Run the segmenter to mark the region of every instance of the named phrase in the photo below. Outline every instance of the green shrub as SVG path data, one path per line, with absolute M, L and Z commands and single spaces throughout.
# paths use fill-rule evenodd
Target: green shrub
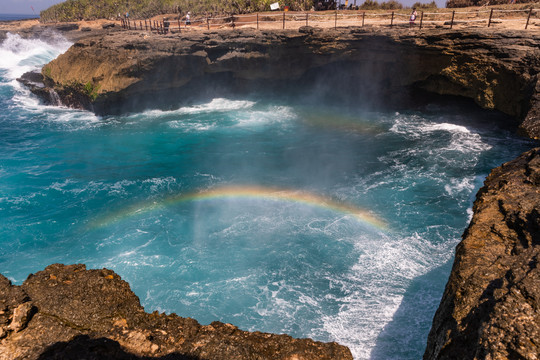
M 128 12 L 131 19 L 142 19 L 168 13 L 175 13 L 183 15 L 189 11 L 195 16 L 200 15 L 239 14 L 270 10 L 270 4 L 276 0 L 200 0 L 196 1 L 190 0 L 128 0 L 124 1 L 112 0 L 67 0 L 62 3 L 50 7 L 40 13 L 41 22 L 60 22 L 101 19 L 112 19 L 125 16 Z M 279 0 L 281 7 L 287 5 L 292 10 L 308 10 L 313 6 L 313 0 Z
M 391 10 L 402 9 L 403 7 L 404 6 L 400 3 L 394 0 L 389 0 L 391 1 L 381 3 L 380 5 L 380 9 L 387 10 Z
M 377 0 L 366 0 L 359 8 L 363 10 L 376 10 L 380 9 L 380 6 Z
M 430 9 L 434 9 L 438 8 L 438 7 L 435 1 L 430 2 L 432 3 L 423 3 L 417 2 L 412 5 L 412 8 L 420 9 L 421 10 Z

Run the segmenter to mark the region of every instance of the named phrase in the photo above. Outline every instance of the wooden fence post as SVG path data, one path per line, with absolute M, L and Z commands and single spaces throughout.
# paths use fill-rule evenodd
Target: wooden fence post
M 143 30 L 142 21 L 140 21 L 140 25 L 142 31 Z
M 306 13 L 306 26 L 308 26 L 308 19 L 309 13 Z
M 210 30 L 209 19 L 208 15 L 207 18 L 207 29 Z
M 259 15 L 257 12 L 257 18 L 256 16 L 257 22 L 257 31 L 259 28 Z
M 337 29 L 337 20 L 338 12 L 336 8 L 335 15 L 335 29 Z M 337 8 L 337 5 L 336 6 Z
M 365 12 L 364 10 L 362 17 L 362 28 L 364 25 L 365 16 Z
M 393 26 L 394 16 L 394 11 L 392 11 L 391 18 L 391 22 L 390 26 L 392 27 Z
M 533 7 L 531 7 L 529 12 L 525 28 L 526 30 L 528 27 L 529 22 L 531 15 L 533 9 L 531 8 Z
M 488 27 L 489 29 L 492 19 L 493 11 L 493 7 L 490 12 L 490 14 L 488 22 Z
M 452 17 L 450 25 L 450 29 L 454 28 L 453 27 L 453 25 L 455 14 L 455 10 L 453 10 L 452 15 Z
M 283 13 L 283 29 L 285 29 L 285 10 Z
M 177 19 L 179 29 L 179 33 L 181 33 L 181 27 L 180 14 Z
M 420 29 L 422 29 L 423 21 L 424 11 L 421 11 L 420 27 Z

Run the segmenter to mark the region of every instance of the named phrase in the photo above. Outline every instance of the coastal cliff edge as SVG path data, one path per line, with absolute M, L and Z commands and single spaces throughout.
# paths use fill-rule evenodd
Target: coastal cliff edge
M 158 35 L 142 31 L 123 31 L 88 37 L 78 41 L 65 53 L 43 67 L 41 74 L 46 87 L 33 87 L 46 100 L 49 96 L 48 87 L 58 93 L 64 105 L 87 109 L 101 115 L 136 112 L 154 108 L 169 109 L 203 98 L 226 93 L 231 96 L 265 92 L 289 96 L 287 90 L 292 88 L 308 97 L 313 96 L 333 97 L 338 101 L 364 102 L 369 105 L 392 102 L 410 102 L 418 91 L 472 98 L 482 108 L 498 110 L 516 119 L 522 132 L 532 138 L 540 138 L 540 33 L 516 30 L 490 31 L 484 29 L 401 32 L 384 29 L 343 28 L 324 30 L 303 26 L 298 30 L 261 31 L 246 29 L 235 31 L 204 31 L 185 34 Z
M 102 35 L 79 40 L 65 53 L 44 67 L 37 80 L 27 76 L 25 82 L 30 85 L 42 81 L 45 85 L 32 88 L 46 100 L 50 89 L 57 92 L 65 105 L 88 109 L 102 115 L 145 110 L 151 107 L 166 108 L 224 91 L 233 94 L 248 94 L 254 89 L 285 90 L 289 84 L 302 85 L 306 90 L 322 84 L 331 92 L 339 84 L 349 92 L 355 92 L 361 99 L 400 98 L 420 90 L 439 94 L 469 97 L 482 107 L 502 111 L 513 118 L 523 134 L 536 139 L 540 138 L 540 35 L 521 31 L 437 30 L 401 34 L 387 30 L 342 29 L 321 31 L 306 27 L 299 30 L 267 31 L 248 30 L 159 36 L 133 31 Z M 512 358 L 535 359 L 540 350 L 540 296 L 538 262 L 540 236 L 540 149 L 536 148 L 492 171 L 477 196 L 472 220 L 456 250 L 456 259 L 430 334 L 424 359 L 459 359 Z M 131 335 L 150 341 L 146 349 L 158 349 L 160 355 L 173 350 L 151 342 L 160 336 L 152 331 L 168 324 L 170 316 L 143 313 L 138 309 L 138 315 L 145 327 L 137 331 L 124 315 L 107 318 L 115 333 L 108 338 L 125 348 Z M 215 337 L 215 342 L 196 339 L 184 354 L 198 358 L 220 358 L 205 352 L 201 344 L 212 343 L 219 349 L 243 352 L 228 336 Z M 78 323 L 68 319 L 59 323 L 67 324 L 66 339 L 82 334 L 78 341 L 85 343 L 106 336 L 92 328 L 78 327 Z M 16 308 L 31 301 L 27 314 L 34 314 L 27 328 L 40 316 L 31 294 L 19 295 L 26 300 L 7 307 L 4 323 L 14 323 Z M 42 282 L 57 281 L 66 270 L 75 274 L 88 272 L 79 266 L 65 267 L 54 265 L 41 272 Z M 279 345 L 267 345 L 261 341 L 261 346 L 280 358 L 315 359 L 319 357 L 281 350 Z M 336 344 L 330 344 L 328 358 L 346 358 L 351 354 Z M 212 329 L 217 328 L 233 334 L 247 334 L 229 325 L 211 324 Z M 8 328 L 0 346 L 22 334 Z M 117 275 L 107 270 L 96 270 L 103 279 L 117 279 Z M 212 330 L 198 324 L 194 333 L 203 335 Z M 3 287 L 18 293 L 26 288 L 8 284 Z M 69 276 L 59 285 L 70 286 L 75 282 Z M 245 338 L 262 339 L 263 335 L 255 333 Z M 180 343 L 186 335 L 178 335 L 173 342 Z M 189 320 L 174 320 L 176 327 Z M 72 345 L 59 345 L 60 351 Z

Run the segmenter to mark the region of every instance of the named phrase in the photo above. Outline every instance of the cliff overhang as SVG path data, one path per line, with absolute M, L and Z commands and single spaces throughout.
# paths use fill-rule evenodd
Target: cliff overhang
M 150 108 L 172 108 L 205 97 L 243 95 L 264 92 L 298 97 L 298 93 L 308 96 L 330 97 L 373 104 L 388 100 L 408 102 L 410 93 L 421 89 L 437 94 L 469 97 L 484 108 L 498 110 L 511 116 L 520 124 L 523 133 L 533 138 L 540 138 L 540 34 L 531 31 L 443 30 L 400 32 L 384 29 L 343 28 L 320 30 L 304 26 L 301 30 L 264 31 L 250 30 L 193 32 L 188 34 L 159 35 L 136 31 L 126 31 L 90 37 L 77 41 L 68 51 L 43 67 L 42 74 L 45 85 L 58 93 L 64 104 L 90 110 L 101 115 L 135 112 Z

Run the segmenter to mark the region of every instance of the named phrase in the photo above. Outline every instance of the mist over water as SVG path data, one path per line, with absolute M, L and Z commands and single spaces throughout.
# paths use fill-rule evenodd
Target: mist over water
M 217 320 L 232 323 L 245 330 L 259 330 L 340 343 L 349 346 L 356 359 L 419 359 L 450 271 L 454 248 L 470 218 L 473 198 L 491 168 L 511 159 L 532 146 L 532 142 L 517 137 L 504 116 L 479 109 L 465 102 L 441 101 L 405 111 L 374 110 L 331 103 L 306 104 L 299 101 L 267 98 L 234 99 L 223 97 L 169 111 L 153 110 L 125 116 L 97 117 L 87 112 L 42 105 L 14 80 L 24 72 L 44 64 L 68 48 L 66 42 L 49 43 L 10 36 L 0 46 L 0 272 L 17 284 L 51 263 L 84 263 L 90 268 L 110 267 L 128 281 L 147 311 L 157 310 L 192 317 L 204 324 Z

